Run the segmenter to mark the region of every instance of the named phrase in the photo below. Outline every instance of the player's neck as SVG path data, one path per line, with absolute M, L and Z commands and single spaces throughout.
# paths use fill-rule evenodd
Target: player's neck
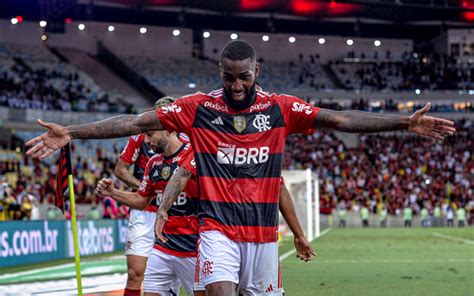
M 178 138 L 174 139 L 173 137 L 173 139 L 169 141 L 167 147 L 164 149 L 163 156 L 168 157 L 176 153 L 181 147 L 181 146 L 185 144 L 178 140 Z

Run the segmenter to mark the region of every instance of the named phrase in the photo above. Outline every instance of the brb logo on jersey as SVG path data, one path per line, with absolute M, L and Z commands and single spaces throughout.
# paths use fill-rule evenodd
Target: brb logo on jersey
M 299 112 L 304 112 L 305 114 L 310 115 L 313 111 L 313 109 L 308 105 L 302 103 L 294 102 L 292 106 L 292 111 Z
M 181 206 L 186 204 L 187 200 L 187 195 L 185 192 L 181 192 L 174 203 L 173 202 L 173 206 Z M 164 191 L 162 190 L 157 190 L 155 191 L 156 195 L 156 205 L 159 207 L 161 205 L 163 197 Z
M 267 162 L 269 158 L 269 154 L 270 148 L 265 146 L 261 147 L 243 148 L 234 147 L 218 147 L 217 156 L 217 162 L 221 164 L 232 164 L 236 165 L 251 164 L 259 164 Z

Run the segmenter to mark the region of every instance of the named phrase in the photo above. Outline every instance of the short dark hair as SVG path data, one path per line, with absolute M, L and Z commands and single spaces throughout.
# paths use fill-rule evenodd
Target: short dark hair
M 170 104 L 174 103 L 177 100 L 173 97 L 169 96 L 165 96 L 155 101 L 154 105 L 151 107 L 145 109 L 144 112 L 152 111 Z
M 252 62 L 256 61 L 256 56 L 254 48 L 247 42 L 243 40 L 235 40 L 228 42 L 222 51 L 220 57 L 220 61 L 225 58 L 229 59 L 233 61 L 241 61 L 250 58 Z

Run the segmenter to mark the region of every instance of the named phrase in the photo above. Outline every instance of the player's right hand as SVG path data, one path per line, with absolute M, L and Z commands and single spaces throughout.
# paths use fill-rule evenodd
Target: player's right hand
M 26 146 L 33 146 L 27 151 L 27 155 L 36 158 L 43 159 L 51 155 L 55 151 L 59 149 L 64 146 L 71 141 L 71 137 L 67 128 L 63 126 L 54 123 L 44 122 L 38 118 L 38 124 L 43 127 L 48 129 L 48 131 L 39 136 L 32 139 L 26 142 Z
M 114 189 L 112 180 L 108 178 L 102 178 L 99 182 L 96 189 L 97 193 L 102 196 L 110 196 L 114 193 L 113 192 Z
M 155 232 L 156 238 L 160 240 L 161 242 L 166 243 L 168 239 L 167 238 L 163 236 L 163 229 L 164 225 L 168 219 L 168 213 L 159 209 L 158 210 L 156 214 L 157 215 L 155 225 Z

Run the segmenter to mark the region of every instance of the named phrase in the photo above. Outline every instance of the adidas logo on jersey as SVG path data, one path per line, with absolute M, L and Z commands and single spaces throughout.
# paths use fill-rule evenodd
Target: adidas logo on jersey
M 221 117 L 219 115 L 217 118 L 210 122 L 213 124 L 220 125 L 224 125 L 224 123 Z

